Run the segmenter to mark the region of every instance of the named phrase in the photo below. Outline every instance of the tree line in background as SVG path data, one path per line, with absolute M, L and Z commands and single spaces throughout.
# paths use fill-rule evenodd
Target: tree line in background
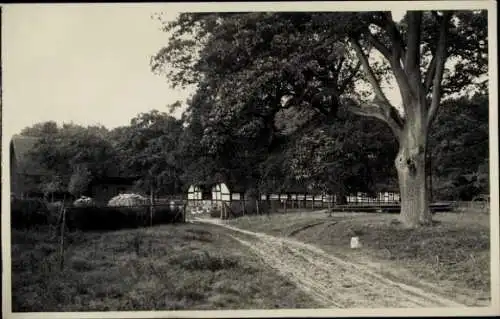
M 57 178 L 56 184 L 72 188 L 74 194 L 88 178 L 107 174 L 110 167 L 119 168 L 121 173 L 139 176 L 138 188 L 165 193 L 179 193 L 191 184 L 210 184 L 222 178 L 230 184 L 238 185 L 252 193 L 285 191 L 298 185 L 305 186 L 312 192 L 333 192 L 341 195 L 354 191 L 374 192 L 389 187 L 397 186 L 401 193 L 403 224 L 412 227 L 429 222 L 430 185 L 434 191 L 434 199 L 469 199 L 476 194 L 487 191 L 488 183 L 487 11 L 410 11 L 399 23 L 393 20 L 390 12 L 200 13 L 183 13 L 174 21 L 165 21 L 158 15 L 165 31 L 170 34 L 169 42 L 151 60 L 152 71 L 165 74 L 173 87 L 196 86 L 195 94 L 187 102 L 187 108 L 181 119 L 176 119 L 163 112 L 155 111 L 138 115 L 129 125 L 109 131 L 101 127 L 84 127 L 68 124 L 58 127 L 49 122 L 26 130 L 22 134 L 43 136 L 35 152 Z M 401 95 L 402 107 L 392 105 L 382 87 L 388 83 L 395 85 Z
M 300 184 L 307 187 L 311 193 L 326 192 L 344 194 L 355 192 L 373 193 L 397 186 L 397 174 L 392 163 L 397 151 L 397 146 L 388 128 L 378 121 L 356 116 L 348 112 L 340 112 L 335 126 L 319 121 L 306 125 L 298 132 L 290 128 L 304 122 L 304 117 L 293 113 L 282 113 L 277 118 L 276 129 L 279 134 L 273 152 L 257 151 L 249 147 L 242 150 L 247 156 L 242 156 L 234 149 L 226 149 L 214 154 L 203 138 L 205 127 L 200 123 L 192 120 L 192 115 L 177 120 L 166 112 L 154 111 L 140 114 L 127 125 L 110 130 L 102 126 L 84 126 L 68 123 L 59 126 L 54 122 L 39 123 L 22 130 L 21 135 L 40 137 L 31 153 L 32 159 L 51 172 L 38 182 L 39 190 L 49 197 L 56 192 L 68 192 L 76 196 L 81 196 L 92 179 L 114 175 L 139 177 L 136 186 L 138 192 L 148 193 L 152 187 L 157 195 L 184 193 L 192 183 L 211 184 L 221 175 L 256 193 L 283 192 Z M 468 200 L 489 190 L 488 156 L 488 98 L 479 94 L 472 98 L 462 98 L 448 101 L 437 119 L 437 123 L 430 134 L 429 150 L 432 155 L 433 195 L 434 200 Z

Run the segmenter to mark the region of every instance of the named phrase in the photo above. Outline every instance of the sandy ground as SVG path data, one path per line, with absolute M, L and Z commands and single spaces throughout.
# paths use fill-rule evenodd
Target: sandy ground
M 244 230 L 228 225 L 217 219 L 203 219 L 197 218 L 196 222 L 216 224 L 226 228 L 231 231 L 230 236 L 255 252 L 262 260 L 320 303 L 326 308 L 389 308 L 446 307 L 465 307 L 465 305 L 428 291 L 389 279 L 367 267 L 332 255 L 314 246 L 288 238 L 278 237 Z

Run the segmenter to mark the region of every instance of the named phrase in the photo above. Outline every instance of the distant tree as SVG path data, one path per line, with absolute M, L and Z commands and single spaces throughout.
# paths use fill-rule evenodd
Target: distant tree
M 24 136 L 39 137 L 46 137 L 47 135 L 56 134 L 59 132 L 59 128 L 56 122 L 52 121 L 46 121 L 48 122 L 36 123 L 29 127 L 25 127 L 25 128 L 21 130 L 20 134 Z
M 348 113 L 339 116 L 339 122 L 334 126 L 326 124 L 312 127 L 310 131 L 299 136 L 290 150 L 289 170 L 292 175 L 303 181 L 308 181 L 311 188 L 319 192 L 337 193 L 340 198 L 350 193 L 364 192 L 374 194 L 380 185 L 396 180 L 396 172 L 390 161 L 397 152 L 391 133 L 385 126 L 375 120 L 354 118 Z
M 89 186 L 92 179 L 92 175 L 88 168 L 83 165 L 77 165 L 74 170 L 70 178 L 68 186 L 68 190 L 73 196 L 78 197 L 84 195 L 87 191 Z
M 135 175 L 141 176 L 138 182 L 138 187 L 148 192 L 152 189 L 156 192 L 167 193 L 174 193 L 179 192 L 181 187 L 180 176 L 182 173 L 182 168 L 178 154 L 178 148 L 179 140 L 183 130 L 181 121 L 163 112 L 157 110 L 153 110 L 147 113 L 142 113 L 131 120 L 130 125 L 119 129 L 120 134 L 115 145 L 119 157 L 123 163 L 125 170 Z
M 430 133 L 429 142 L 429 149 L 432 159 L 431 165 L 432 169 L 432 174 L 436 180 L 433 186 L 435 195 L 447 199 L 465 200 L 470 199 L 479 193 L 488 191 L 489 175 L 488 163 L 489 153 L 489 101 L 487 95 L 478 94 L 472 97 L 463 97 L 444 101 L 442 111 L 438 115 Z
M 41 183 L 40 188 L 46 198 L 50 198 L 50 201 L 53 202 L 54 200 L 54 193 L 62 192 L 66 191 L 62 180 L 60 176 L 54 175 L 50 175 L 43 179 Z
M 60 178 L 60 182 L 67 190 L 71 177 L 74 173 L 75 168 L 84 165 L 90 173 L 92 177 L 97 177 L 106 175 L 108 170 L 112 168 L 111 163 L 115 153 L 114 149 L 107 136 L 105 128 L 93 126 L 85 127 L 74 124 L 63 124 L 60 128 L 51 124 L 36 125 L 23 131 L 30 134 L 35 134 L 39 139 L 29 154 L 34 160 L 42 165 L 47 170 Z

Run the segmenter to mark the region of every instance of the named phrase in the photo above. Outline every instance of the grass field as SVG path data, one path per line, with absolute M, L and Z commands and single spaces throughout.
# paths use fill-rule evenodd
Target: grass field
M 370 266 L 387 276 L 392 277 L 412 285 L 435 289 L 448 296 L 457 296 L 462 299 L 475 298 L 480 303 L 490 301 L 490 243 L 489 214 L 464 212 L 458 213 L 439 213 L 434 216 L 435 225 L 414 230 L 404 229 L 396 220 L 397 214 L 334 213 L 332 217 L 322 212 L 308 212 L 306 213 L 278 214 L 267 216 L 251 216 L 230 220 L 229 224 L 243 229 L 275 235 L 288 237 L 319 246 L 324 250 L 340 257 Z M 350 250 L 350 239 L 354 236 L 359 236 L 363 246 L 360 250 Z
M 316 302 L 264 264 L 244 246 L 225 234 L 224 229 L 210 225 L 178 224 L 103 233 L 84 233 L 80 232 L 68 234 L 64 271 L 59 271 L 58 239 L 45 229 L 37 231 L 12 231 L 12 295 L 14 312 L 35 311 L 115 311 L 140 310 L 259 309 L 317 307 Z

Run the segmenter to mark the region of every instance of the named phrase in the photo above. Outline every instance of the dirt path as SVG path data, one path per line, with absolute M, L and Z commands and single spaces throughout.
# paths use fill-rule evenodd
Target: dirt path
M 465 307 L 465 305 L 427 291 L 388 279 L 368 268 L 333 256 L 314 246 L 291 239 L 243 230 L 223 223 L 219 220 L 200 219 L 196 221 L 220 225 L 232 231 L 231 237 L 248 247 L 261 257 L 263 261 L 279 272 L 327 308 L 393 308 L 400 307 L 404 308 L 419 307 Z

